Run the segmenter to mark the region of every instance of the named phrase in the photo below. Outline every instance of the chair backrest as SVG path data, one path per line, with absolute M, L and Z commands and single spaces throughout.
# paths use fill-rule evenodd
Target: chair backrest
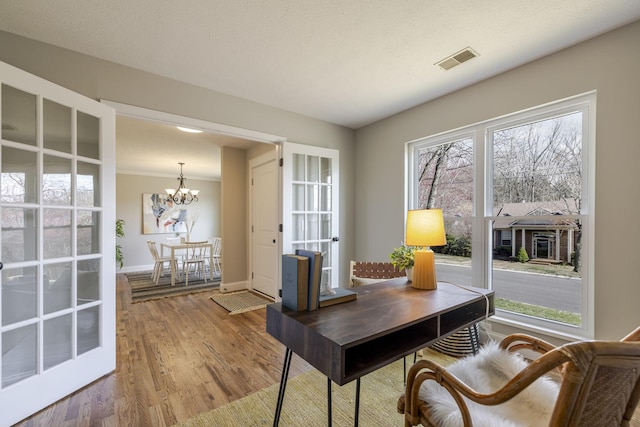
M 388 279 L 406 276 L 405 269 L 400 270 L 398 267 L 394 267 L 390 262 L 370 262 L 350 261 L 350 277 L 356 276 L 361 278 L 384 279 Z
M 189 260 L 196 260 L 201 259 L 207 256 L 207 251 L 210 245 L 208 241 L 200 241 L 196 242 L 186 242 L 187 258 Z
M 212 250 L 211 254 L 215 257 L 221 255 L 221 237 L 213 237 L 215 238 L 210 238 L 210 243 L 212 243 Z
M 536 360 L 533 364 L 556 357 L 565 359 L 561 390 L 549 425 L 576 426 L 588 425 L 592 426 L 607 425 L 628 426 L 640 398 L 640 327 L 621 341 L 586 341 L 567 344 L 555 349 Z
M 156 261 L 159 259 L 159 255 L 157 250 L 156 243 L 155 241 L 148 240 L 147 243 L 148 247 L 154 261 Z

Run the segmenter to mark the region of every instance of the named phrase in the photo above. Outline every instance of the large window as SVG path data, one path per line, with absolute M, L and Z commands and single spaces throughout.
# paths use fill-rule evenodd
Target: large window
M 495 290 L 497 314 L 494 320 L 566 336 L 593 337 L 593 217 L 592 213 L 594 172 L 594 152 L 595 94 L 588 94 L 409 143 L 409 187 L 408 208 L 443 208 L 447 238 L 446 246 L 435 248 L 438 280 Z

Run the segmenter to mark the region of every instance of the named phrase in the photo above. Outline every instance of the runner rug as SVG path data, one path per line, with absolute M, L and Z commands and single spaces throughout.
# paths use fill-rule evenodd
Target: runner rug
M 161 277 L 157 286 L 151 279 L 151 271 L 144 272 L 126 273 L 126 275 L 131 287 L 132 297 L 132 302 L 136 303 L 155 299 L 185 295 L 197 292 L 215 289 L 219 288 L 220 282 L 220 278 L 214 278 L 214 280 L 208 280 L 205 284 L 204 280 L 197 277 L 189 277 L 189 283 L 187 287 L 183 277 L 181 282 L 176 282 L 174 286 L 171 286 L 169 274 Z
M 239 291 L 241 292 L 225 293 L 217 293 L 211 296 L 210 298 L 219 305 L 226 309 L 230 315 L 233 315 L 263 308 L 272 301 L 266 299 L 252 292 L 246 291 Z

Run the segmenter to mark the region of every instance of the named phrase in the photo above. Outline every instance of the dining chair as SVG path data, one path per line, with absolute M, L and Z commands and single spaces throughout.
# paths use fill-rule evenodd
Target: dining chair
M 157 286 L 159 281 L 159 280 L 162 275 L 166 270 L 171 268 L 172 259 L 168 256 L 160 256 L 157 249 L 155 241 L 149 240 L 148 239 L 147 244 L 150 252 L 154 261 L 154 265 L 151 278 Z M 175 271 L 178 271 L 177 261 L 173 259 Z M 164 267 L 166 263 L 167 267 Z
M 212 245 L 210 260 L 211 260 L 211 265 L 209 265 L 209 269 L 211 281 L 215 277 L 221 277 L 221 237 L 215 237 L 208 239 Z
M 207 281 L 205 265 L 209 257 L 207 251 L 210 245 L 206 240 L 201 242 L 186 242 L 186 252 L 183 261 L 183 270 L 186 280 L 186 285 L 188 287 L 189 275 L 193 266 L 193 272 L 197 273 L 198 277 L 203 277 L 205 282 Z

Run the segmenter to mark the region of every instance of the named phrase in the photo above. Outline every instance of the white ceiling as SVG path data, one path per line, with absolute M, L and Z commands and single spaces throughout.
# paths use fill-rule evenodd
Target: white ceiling
M 184 162 L 183 172 L 185 177 L 192 179 L 221 179 L 221 168 L 220 155 L 222 146 L 229 145 L 240 148 L 249 148 L 259 143 L 218 134 L 205 132 L 197 134 L 180 131 L 175 126 L 123 116 L 118 116 L 116 126 L 116 161 L 118 173 L 123 173 L 178 177 L 180 170 L 179 162 Z
M 0 0 L 0 29 L 90 55 L 239 97 L 353 128 L 359 127 L 448 93 L 640 18 L 640 0 L 262 0 L 193 0 L 189 1 L 143 0 L 112 1 L 98 0 Z M 476 50 L 480 56 L 449 71 L 443 71 L 433 64 L 468 46 Z
M 451 92 L 615 28 L 640 19 L 640 0 L 239 0 L 193 0 L 189 1 L 143 0 L 112 1 L 98 0 L 0 0 L 0 29 L 9 32 L 224 93 L 356 129 L 370 123 Z M 198 158 L 187 158 L 188 146 L 174 140 L 161 147 L 158 138 L 142 146 L 153 146 L 157 152 L 179 151 L 156 163 L 168 164 L 186 161 L 185 171 L 208 177 L 206 169 L 196 170 Z M 139 170 L 133 161 L 144 157 L 124 129 L 119 129 L 118 138 L 132 141 L 125 146 L 118 142 L 118 169 Z M 467 47 L 473 48 L 480 56 L 444 72 L 433 64 Z

